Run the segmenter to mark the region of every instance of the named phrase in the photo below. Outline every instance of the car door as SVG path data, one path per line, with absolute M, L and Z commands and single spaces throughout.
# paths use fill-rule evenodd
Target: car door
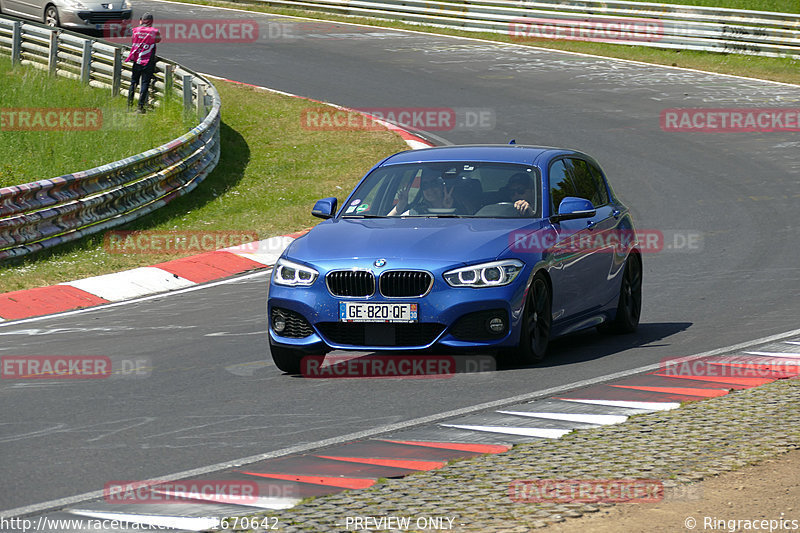
M 580 281 L 587 297 L 587 311 L 591 311 L 607 304 L 610 293 L 615 292 L 613 278 L 615 254 L 619 240 L 615 233 L 618 213 L 611 204 L 608 190 L 598 168 L 592 162 L 576 157 L 567 157 L 564 161 L 572 177 L 576 190 L 576 196 L 591 201 L 596 211 L 595 216 L 581 221 L 583 225 L 579 247 L 581 254 L 585 256 L 585 267 L 582 274 L 586 277 Z
M 552 307 L 554 320 L 560 323 L 567 322 L 576 318 L 594 305 L 595 297 L 589 294 L 594 291 L 588 278 L 592 276 L 591 258 L 582 253 L 575 246 L 587 232 L 587 219 L 577 219 L 575 220 L 565 220 L 552 224 L 555 234 L 555 244 L 552 249 L 553 253 L 550 274 L 553 281 Z M 550 207 L 550 214 L 557 213 L 560 202 L 566 197 L 577 197 L 578 193 L 566 160 L 562 158 L 554 161 L 549 165 L 548 176 Z
M 30 18 L 30 16 L 26 10 L 26 4 L 25 4 L 19 0 L 0 0 L 0 7 L 3 13 L 9 15 L 19 16 L 23 16 L 26 18 Z

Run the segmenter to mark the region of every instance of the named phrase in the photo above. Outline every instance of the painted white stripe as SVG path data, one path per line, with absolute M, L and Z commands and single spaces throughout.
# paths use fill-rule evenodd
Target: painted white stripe
M 286 247 L 295 239 L 291 237 L 282 236 L 280 237 L 274 237 L 233 247 L 225 248 L 218 251 L 224 251 L 270 266 L 274 265 L 277 260 Z
M 627 408 L 640 409 L 650 411 L 662 411 L 671 410 L 679 407 L 681 403 L 673 402 L 647 402 L 629 401 L 607 400 L 575 399 L 559 398 L 560 400 L 597 405 L 602 405 Z
M 155 267 L 142 267 L 126 271 L 87 278 L 64 283 L 61 285 L 69 285 L 110 301 L 115 302 L 157 293 L 179 289 L 195 285 L 195 283 L 186 279 Z
M 520 427 L 492 426 L 464 425 L 449 424 L 439 424 L 440 426 L 466 430 L 488 432 L 531 437 L 557 439 L 573 430 L 567 429 L 526 428 Z
M 519 416 L 540 418 L 601 425 L 610 425 L 625 422 L 629 416 L 621 415 L 587 414 L 561 413 L 537 412 L 511 411 L 496 411 L 499 413 Z
M 800 341 L 784 341 L 784 343 L 789 344 L 796 345 L 800 345 Z
M 432 145 L 428 143 L 422 142 L 416 140 L 410 139 L 404 139 L 406 143 L 410 148 L 414 150 L 426 148 L 430 148 Z
M 103 519 L 140 524 L 146 524 L 151 526 L 181 530 L 196 531 L 203 531 L 209 529 L 217 528 L 220 523 L 220 518 L 204 517 L 192 517 L 134 514 L 101 512 L 89 510 L 72 509 L 68 509 L 67 512 L 77 515 L 103 520 Z
M 772 357 L 791 358 L 800 358 L 800 353 L 780 352 L 771 352 L 751 351 L 747 351 L 746 354 L 753 355 Z
M 301 501 L 301 498 L 278 497 L 257 497 L 252 499 L 248 498 L 245 502 L 235 500 L 241 500 L 241 497 L 237 498 L 222 494 L 207 494 L 195 492 L 178 491 L 159 489 L 153 489 L 153 492 L 171 496 L 177 498 L 182 498 L 234 505 L 278 510 L 287 509 L 292 507 Z

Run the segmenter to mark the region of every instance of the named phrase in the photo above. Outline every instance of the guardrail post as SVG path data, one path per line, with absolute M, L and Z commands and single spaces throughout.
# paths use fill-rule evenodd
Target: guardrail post
M 205 112 L 205 85 L 202 83 L 198 83 L 197 86 L 196 112 L 199 117 L 203 116 Z
M 174 75 L 175 65 L 167 63 L 165 67 L 164 78 L 164 82 L 165 86 L 164 90 L 165 94 L 165 100 L 171 98 L 174 84 Z
M 183 95 L 183 101 L 184 109 L 189 110 L 192 106 L 192 98 L 193 94 L 192 87 L 193 80 L 191 75 L 185 75 L 182 77 Z
M 55 76 L 57 72 L 58 60 L 59 31 L 55 29 L 50 31 L 49 39 L 48 62 L 48 68 L 50 76 Z
M 11 55 L 12 66 L 13 66 L 21 62 L 21 46 L 22 42 L 21 35 L 21 23 L 17 21 L 12 23 L 12 32 Z
M 90 78 L 91 65 L 92 57 L 93 40 L 86 40 L 83 44 L 83 48 L 81 64 L 81 82 L 84 84 L 89 84 Z
M 119 47 L 114 49 L 112 78 L 112 96 L 116 97 L 120 94 L 122 71 L 122 51 Z

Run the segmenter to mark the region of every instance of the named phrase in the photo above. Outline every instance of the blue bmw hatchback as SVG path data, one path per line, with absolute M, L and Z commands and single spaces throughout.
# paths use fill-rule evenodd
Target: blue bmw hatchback
M 312 214 L 326 220 L 287 247 L 273 269 L 267 306 L 271 355 L 279 370 L 298 374 L 304 355 L 322 355 L 334 349 L 375 351 L 490 352 L 512 364 L 531 364 L 544 358 L 550 338 L 590 327 L 629 333 L 637 329 L 641 306 L 642 262 L 629 211 L 616 197 L 599 165 L 589 156 L 572 150 L 516 145 L 446 146 L 398 153 L 383 160 L 364 177 L 341 206 L 334 197 L 317 201 Z

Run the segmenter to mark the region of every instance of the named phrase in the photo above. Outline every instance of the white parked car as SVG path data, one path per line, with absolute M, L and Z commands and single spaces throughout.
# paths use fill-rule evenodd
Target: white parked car
M 129 23 L 132 14 L 131 3 L 127 0 L 0 0 L 0 12 L 4 14 L 43 22 L 49 26 L 81 30 L 104 30 L 111 24 Z

